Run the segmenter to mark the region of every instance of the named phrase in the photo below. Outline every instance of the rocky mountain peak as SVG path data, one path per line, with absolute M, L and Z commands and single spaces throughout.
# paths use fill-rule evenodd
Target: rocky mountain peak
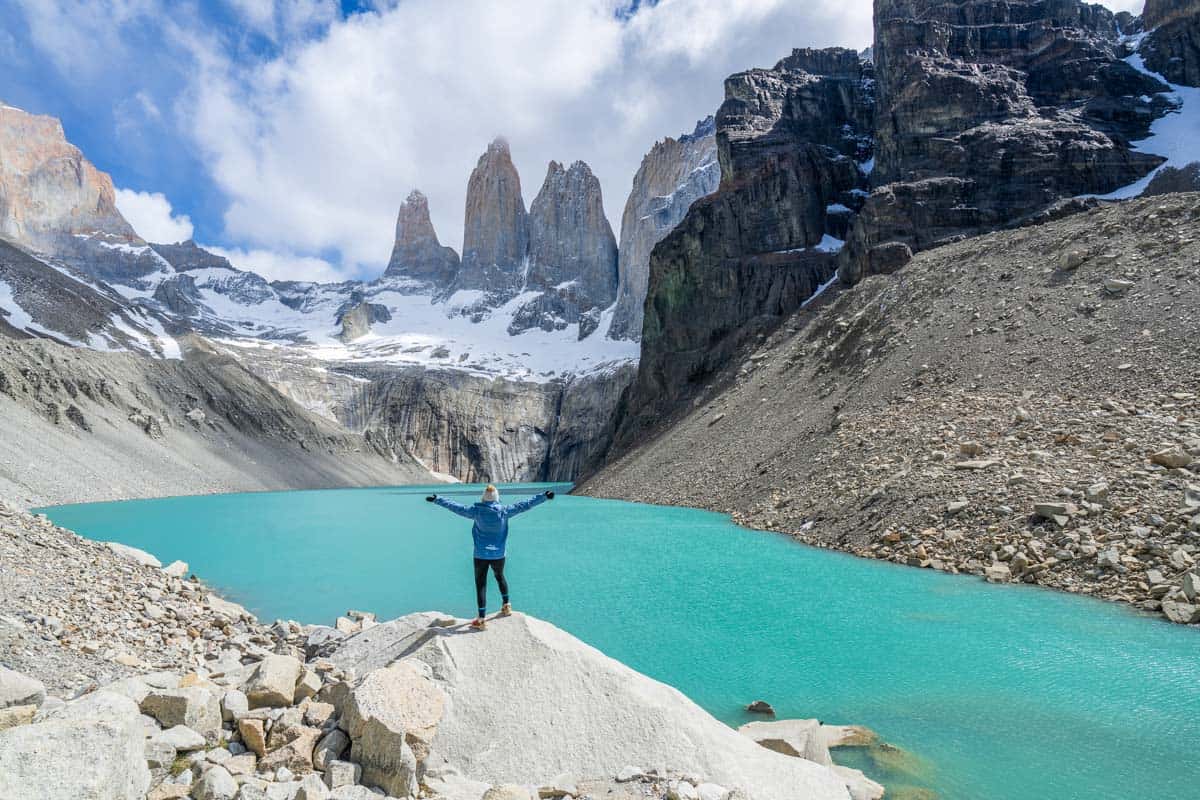
M 676 138 L 668 137 L 656 143 L 644 157 L 635 176 L 623 211 L 619 252 L 617 302 L 609 334 L 613 339 L 641 339 L 644 304 L 648 282 L 650 254 L 653 247 L 679 223 L 694 202 L 716 190 L 721 175 L 717 161 L 715 117 L 710 116 L 697 122 L 694 131 Z
M 577 160 L 567 169 L 558 161 L 550 161 L 543 184 L 530 208 L 528 268 L 525 285 L 526 291 L 541 291 L 543 296 L 522 308 L 512 324 L 518 329 L 536 326 L 548 330 L 561 329 L 580 320 L 589 311 L 603 309 L 612 303 L 616 293 L 618 256 L 616 239 L 605 215 L 600 183 L 586 163 Z M 591 325 L 581 327 L 581 338 L 595 328 Z
M 0 105 L 0 236 L 23 245 L 49 252 L 57 252 L 65 240 L 76 234 L 102 233 L 123 241 L 142 243 L 136 233 L 116 208 L 114 187 L 111 178 L 91 164 L 76 147 L 68 142 L 60 121 L 52 117 L 31 114 L 10 106 Z
M 512 296 L 520 287 L 529 240 L 528 219 L 522 195 L 519 175 L 512 161 L 508 143 L 502 138 L 496 138 L 489 146 L 478 162 L 469 179 L 466 202 L 462 265 L 456 284 L 459 288 L 484 290 L 499 296 Z
M 402 276 L 430 282 L 441 288 L 448 287 L 457 275 L 460 265 L 458 254 L 452 248 L 441 245 L 431 221 L 427 197 L 420 191 L 414 188 L 400 208 L 396 225 L 394 246 L 385 275 L 389 277 Z

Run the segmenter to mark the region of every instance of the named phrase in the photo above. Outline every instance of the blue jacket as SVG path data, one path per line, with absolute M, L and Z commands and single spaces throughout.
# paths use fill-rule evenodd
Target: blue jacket
M 507 506 L 497 502 L 477 502 L 471 506 L 466 506 L 442 497 L 435 498 L 436 504 L 459 515 L 473 520 L 472 534 L 474 545 L 474 558 L 486 560 L 497 560 L 505 557 L 509 518 L 534 508 L 547 500 L 545 494 L 538 494 L 526 500 Z

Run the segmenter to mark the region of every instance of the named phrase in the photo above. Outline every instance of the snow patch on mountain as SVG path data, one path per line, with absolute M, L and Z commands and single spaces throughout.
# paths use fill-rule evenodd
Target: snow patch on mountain
M 1168 160 L 1138 181 L 1101 196 L 1100 199 L 1127 199 L 1140 196 L 1159 172 L 1168 167 L 1182 168 L 1193 162 L 1200 162 L 1200 88 L 1171 84 L 1161 75 L 1147 68 L 1141 55 L 1136 52 L 1125 60 L 1138 71 L 1163 81 L 1171 88 L 1167 94 L 1175 108 L 1153 122 L 1150 136 L 1133 144 L 1134 151 L 1164 156 Z M 1140 44 L 1140 36 L 1135 40 Z

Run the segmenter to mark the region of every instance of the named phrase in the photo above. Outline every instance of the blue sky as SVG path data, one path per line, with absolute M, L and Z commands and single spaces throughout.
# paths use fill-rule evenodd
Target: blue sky
M 442 243 L 460 248 L 464 196 L 468 174 L 492 137 L 505 134 L 511 144 L 527 204 L 538 191 L 549 160 L 587 160 L 602 182 L 607 213 L 616 228 L 636 164 L 656 139 L 685 132 L 720 104 L 724 76 L 754 66 L 769 66 L 797 46 L 866 46 L 871 38 L 869 0 L 398 0 L 0 0 L 0 101 L 62 119 L 68 137 L 123 190 L 122 209 L 148 239 L 192 232 L 196 240 L 274 278 L 323 279 L 370 276 L 381 270 L 389 254 L 396 210 L 412 187 L 425 190 Z

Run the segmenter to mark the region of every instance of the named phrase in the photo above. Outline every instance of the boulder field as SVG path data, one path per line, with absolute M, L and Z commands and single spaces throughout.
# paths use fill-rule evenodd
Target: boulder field
M 846 742 L 845 729 L 810 720 L 760 721 L 736 730 L 715 719 L 677 690 L 642 675 L 546 622 L 520 614 L 496 620 L 482 633 L 447 615 L 427 611 L 379 624 L 371 613 L 350 610 L 331 627 L 284 621 L 262 626 L 249 612 L 212 594 L 179 562 L 163 567 L 139 550 L 88 542 L 35 516 L 5 508 L 0 534 L 11 564 L 21 563 L 20 541 L 82 562 L 96 602 L 81 603 L 88 591 L 65 564 L 38 577 L 23 574 L 14 592 L 0 592 L 0 799 L 13 800 L 368 800 L 376 797 L 511 800 L 586 797 L 669 797 L 678 800 L 875 800 L 884 790 L 857 771 L 834 765 L 828 749 Z

